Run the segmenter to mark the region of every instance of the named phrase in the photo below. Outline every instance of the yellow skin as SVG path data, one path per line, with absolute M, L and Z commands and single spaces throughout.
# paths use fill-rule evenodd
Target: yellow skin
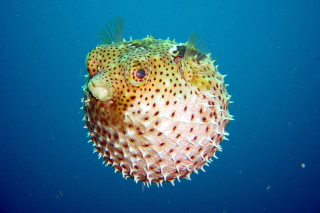
M 177 43 L 173 41 L 156 39 L 151 36 L 143 39 L 126 42 L 120 42 L 98 46 L 89 53 L 87 59 L 87 67 L 89 74 L 84 88 L 85 96 L 83 100 L 86 124 L 91 138 L 99 154 L 107 164 L 110 164 L 125 177 L 130 177 L 148 184 L 155 183 L 160 184 L 164 181 L 173 181 L 177 179 L 186 178 L 190 179 L 190 174 L 200 169 L 215 156 L 216 150 L 221 150 L 220 143 L 228 134 L 225 130 L 228 123 L 232 118 L 228 111 L 230 97 L 225 89 L 224 78 L 218 71 L 209 55 L 203 55 L 195 50 L 191 53 L 185 53 L 186 43 Z

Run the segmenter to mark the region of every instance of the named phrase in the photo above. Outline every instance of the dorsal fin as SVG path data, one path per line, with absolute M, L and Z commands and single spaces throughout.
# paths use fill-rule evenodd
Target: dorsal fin
M 207 57 L 206 55 L 210 53 L 210 50 L 205 42 L 197 33 L 193 32 L 192 32 L 189 37 L 189 38 L 184 56 L 185 58 L 188 57 L 192 57 L 190 58 L 196 57 L 196 60 L 201 60 L 206 57 Z
M 98 35 L 99 41 L 103 44 L 112 44 L 112 42 L 117 43 L 117 42 L 121 42 L 123 41 L 124 25 L 124 21 L 122 17 L 119 16 L 110 21 L 102 28 L 98 31 Z

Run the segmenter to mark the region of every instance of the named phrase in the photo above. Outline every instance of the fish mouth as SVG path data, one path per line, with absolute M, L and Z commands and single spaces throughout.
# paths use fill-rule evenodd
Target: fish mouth
M 100 85 L 94 82 L 94 78 L 93 80 L 92 78 L 88 84 L 88 88 L 93 96 L 97 99 L 101 101 L 105 101 L 110 100 L 112 95 L 112 91 L 107 87 L 104 85 Z

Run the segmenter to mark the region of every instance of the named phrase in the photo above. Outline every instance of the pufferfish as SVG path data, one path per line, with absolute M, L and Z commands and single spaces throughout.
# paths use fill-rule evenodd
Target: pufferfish
M 220 74 L 205 43 L 196 32 L 191 34 L 187 43 L 178 43 L 174 41 L 157 39 L 150 35 L 142 39 L 126 41 L 123 37 L 124 22 L 121 17 L 116 17 L 98 32 L 98 36 L 102 44 L 91 50 L 87 55 L 86 64 L 88 72 L 86 83 L 83 88 L 84 92 L 83 104 L 84 118 L 90 139 L 94 146 L 94 152 L 98 152 L 99 158 L 103 158 L 105 165 L 110 165 L 117 171 L 121 172 L 124 178 L 130 177 L 136 182 L 141 181 L 149 186 L 153 183 L 160 185 L 164 182 L 172 182 L 183 178 L 190 179 L 190 173 L 196 173 L 211 161 L 217 151 L 221 151 L 220 142 L 227 139 L 226 125 L 232 118 L 228 110 L 230 96 L 227 92 L 224 82 L 224 76 Z

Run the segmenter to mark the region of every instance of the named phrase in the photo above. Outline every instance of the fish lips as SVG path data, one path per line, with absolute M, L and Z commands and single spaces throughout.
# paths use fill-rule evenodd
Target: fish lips
M 106 81 L 102 81 L 103 78 L 101 77 L 105 74 L 103 72 L 99 72 L 98 74 L 91 78 L 89 82 L 88 81 L 88 86 L 87 86 L 92 95 L 97 99 L 101 101 L 107 101 L 111 99 L 113 94 L 112 88 L 108 86 L 105 82 Z

